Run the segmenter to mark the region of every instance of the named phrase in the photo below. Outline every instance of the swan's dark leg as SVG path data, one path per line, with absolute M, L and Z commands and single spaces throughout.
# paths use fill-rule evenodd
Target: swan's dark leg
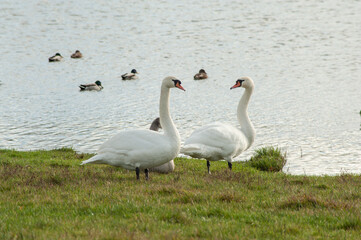
M 228 166 L 231 171 L 232 171 L 232 163 L 228 162 Z
M 136 179 L 139 180 L 139 176 L 140 170 L 137 166 L 136 168 Z
M 149 178 L 149 169 L 145 169 L 144 171 L 145 173 L 145 177 L 147 181 Z
M 207 159 L 207 164 L 208 174 L 212 174 L 210 172 L 210 163 Z

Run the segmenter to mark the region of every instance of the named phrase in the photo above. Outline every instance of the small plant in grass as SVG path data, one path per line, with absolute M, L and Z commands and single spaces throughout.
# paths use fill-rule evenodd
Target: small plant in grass
M 264 171 L 276 172 L 281 171 L 286 163 L 286 153 L 282 153 L 280 149 L 279 148 L 269 147 L 262 147 L 264 148 L 256 149 L 255 153 L 247 163 L 250 166 L 259 170 Z

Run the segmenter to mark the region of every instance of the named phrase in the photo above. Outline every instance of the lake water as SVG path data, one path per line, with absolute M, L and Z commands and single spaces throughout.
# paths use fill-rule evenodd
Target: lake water
M 302 1 L 298 0 L 280 1 L 189 1 L 121 1 L 49 0 L 30 1 L 6 0 L 0 2 L 0 132 L 0 148 L 11 148 L 21 150 L 50 149 L 64 147 L 72 147 L 79 152 L 95 152 L 103 142 L 121 130 L 135 128 L 148 128 L 152 120 L 158 116 L 158 105 L 161 79 L 171 74 L 181 80 L 186 92 L 171 90 L 171 113 L 183 140 L 197 127 L 216 121 L 226 122 L 237 125 L 236 110 L 238 102 L 244 90 L 228 90 L 240 76 L 249 76 L 254 79 L 256 87 L 249 106 L 249 114 L 258 134 L 253 146 L 237 160 L 247 160 L 258 147 L 272 145 L 287 151 L 288 161 L 284 171 L 291 174 L 330 175 L 345 173 L 361 173 L 361 56 L 361 0 Z M 79 92 L 78 85 L 82 83 L 91 83 L 99 79 L 105 88 L 100 92 Z M 120 75 L 133 69 L 137 69 L 140 74 L 137 81 L 122 81 Z M 209 79 L 204 81 L 194 81 L 193 76 L 202 67 L 209 73 Z M 47 58 L 59 51 L 65 59 L 58 63 L 49 63 Z M 84 59 L 70 59 L 70 55 L 78 48 L 83 54 Z

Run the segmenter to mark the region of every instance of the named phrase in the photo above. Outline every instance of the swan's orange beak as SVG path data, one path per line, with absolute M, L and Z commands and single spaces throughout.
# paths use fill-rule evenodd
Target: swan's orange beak
M 186 91 L 180 84 L 178 81 L 175 86 L 176 87 L 184 91 Z
M 241 85 L 242 85 L 240 81 L 237 81 L 235 85 L 230 88 L 231 89 L 238 88 L 236 87 L 241 87 Z

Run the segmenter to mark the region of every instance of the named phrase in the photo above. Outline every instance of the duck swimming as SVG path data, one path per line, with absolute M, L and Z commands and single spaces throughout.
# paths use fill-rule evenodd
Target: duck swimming
M 63 58 L 60 53 L 56 53 L 55 55 L 49 58 L 49 62 L 52 62 L 61 61 Z
M 81 84 L 79 87 L 81 92 L 82 91 L 93 91 L 91 90 L 99 91 L 104 88 L 102 87 L 104 86 L 102 86 L 100 81 L 96 81 L 95 83 L 87 84 Z
M 134 80 L 138 78 L 139 77 L 135 74 L 139 74 L 138 73 L 136 69 L 132 69 L 130 73 L 126 73 L 122 75 L 121 74 L 122 80 Z
M 206 79 L 208 78 L 207 74 L 204 69 L 200 69 L 199 71 L 200 72 L 194 75 L 194 80 L 199 80 Z
M 71 58 L 82 58 L 82 53 L 78 50 L 76 50 L 75 53 L 74 52 L 71 56 Z

